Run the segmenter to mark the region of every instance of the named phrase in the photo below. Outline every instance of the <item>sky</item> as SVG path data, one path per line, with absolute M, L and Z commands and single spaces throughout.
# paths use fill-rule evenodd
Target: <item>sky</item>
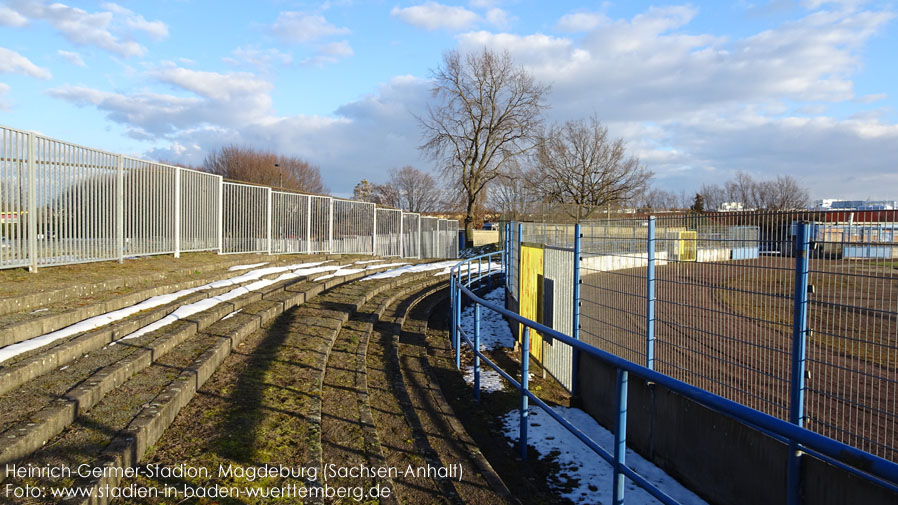
M 553 2 L 520 0 L 420 1 L 337 0 L 323 1 L 262 0 L 239 2 L 174 0 L 64 3 L 36 0 L 0 0 L 0 125 L 37 132 L 74 143 L 155 160 L 199 165 L 208 152 L 226 144 L 242 144 L 301 157 L 319 166 L 325 183 L 336 196 L 348 196 L 361 178 L 384 183 L 389 169 L 409 165 L 437 174 L 438 166 L 418 148 L 424 142 L 417 119 L 431 99 L 432 75 L 447 51 L 506 50 L 542 84 L 548 85 L 546 123 L 597 117 L 654 173 L 654 187 L 692 194 L 703 184 L 720 184 L 742 170 L 761 180 L 790 174 L 808 188 L 812 198 L 898 199 L 898 34 L 896 1 L 642 2 Z

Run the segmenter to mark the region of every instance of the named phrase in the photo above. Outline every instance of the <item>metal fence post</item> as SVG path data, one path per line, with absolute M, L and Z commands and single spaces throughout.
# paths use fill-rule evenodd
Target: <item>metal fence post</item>
M 521 390 L 520 413 L 520 430 L 519 434 L 520 454 L 522 460 L 527 460 L 527 436 L 529 421 L 529 398 L 526 393 L 529 389 L 529 357 L 530 327 L 525 325 L 522 338 L 521 359 Z
M 576 340 L 580 340 L 580 293 L 581 273 L 580 269 L 581 255 L 581 225 L 576 223 L 575 228 L 573 268 L 573 294 L 572 337 Z M 571 367 L 572 383 L 571 392 L 573 396 L 579 395 L 579 350 L 575 348 L 572 351 L 572 362 Z
M 804 404 L 806 353 L 808 294 L 810 225 L 800 220 L 796 225 L 794 249 L 795 264 L 792 351 L 790 401 L 789 422 L 802 427 L 805 419 Z M 790 442 L 787 487 L 787 504 L 798 505 L 800 501 L 800 486 L 801 450 L 796 442 Z
M 312 254 L 311 232 L 312 218 L 311 220 L 312 199 L 312 195 L 307 195 L 307 202 L 306 223 L 307 231 L 306 229 L 307 254 Z
M 377 242 L 376 238 L 377 234 L 377 209 L 375 204 L 373 218 L 372 242 L 372 255 L 376 255 L 376 248 Z
M 124 259 L 124 195 L 123 160 L 123 155 L 117 155 L 116 160 L 116 246 L 119 264 L 123 263 Z
M 37 212 L 36 189 L 36 171 L 34 137 L 34 132 L 28 132 L 27 137 L 28 167 L 27 165 L 28 177 L 28 188 L 27 186 L 28 198 L 27 209 L 28 215 L 28 240 L 29 272 L 37 272 L 38 267 L 37 246 Z
M 652 370 L 654 369 L 655 319 L 655 217 L 649 216 L 647 226 L 647 256 L 646 297 L 646 367 Z
M 400 212 L 399 223 L 399 255 L 400 259 L 404 258 L 406 257 L 404 249 L 404 216 L 402 212 Z
M 329 215 L 329 253 L 333 254 L 333 239 L 334 217 L 334 202 L 331 197 L 329 207 L 330 208 Z
M 267 226 L 266 234 L 267 236 L 267 254 L 271 256 L 272 244 L 272 190 L 269 186 L 267 189 L 267 220 L 266 218 Z
M 181 177 L 181 168 L 175 168 L 175 175 L 174 208 L 174 258 L 180 258 L 180 231 L 181 211 L 180 207 L 181 197 L 181 183 L 180 185 Z
M 456 294 L 455 284 L 456 280 L 454 273 L 450 269 L 450 308 L 451 312 L 450 319 L 451 330 L 450 337 L 450 342 L 454 349 L 456 346 L 457 328 L 457 324 L 455 307 L 457 302 L 455 298 Z
M 456 303 L 454 308 L 455 312 L 456 324 L 455 347 L 456 353 L 455 359 L 456 369 L 460 371 L 461 340 L 459 326 L 461 322 L 462 295 L 461 286 L 461 279 L 460 268 L 457 276 L 455 290 L 456 288 Z
M 480 403 L 480 359 L 479 355 L 480 339 L 480 328 L 481 308 L 479 303 L 474 302 L 474 386 L 475 390 L 474 394 L 476 402 Z
M 218 217 L 217 221 L 218 225 L 218 254 L 223 254 L 223 223 L 224 219 L 223 214 L 223 190 L 224 184 L 223 177 L 219 177 L 218 182 Z
M 615 420 L 614 435 L 615 439 L 614 444 L 614 455 L 615 463 L 613 471 L 613 496 L 612 503 L 615 505 L 622 505 L 624 502 L 624 494 L 626 483 L 625 475 L 621 472 L 621 468 L 625 465 L 626 457 L 627 406 L 628 372 L 621 369 L 617 369 L 616 391 L 617 397 L 617 410 Z

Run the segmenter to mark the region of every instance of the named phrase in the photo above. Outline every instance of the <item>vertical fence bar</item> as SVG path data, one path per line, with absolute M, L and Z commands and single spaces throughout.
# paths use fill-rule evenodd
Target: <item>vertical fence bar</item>
M 372 238 L 372 255 L 376 255 L 377 235 L 377 210 L 375 205 L 375 208 L 373 214 Z
M 481 307 L 479 303 L 474 302 L 474 389 L 475 401 L 479 403 L 480 401 L 480 359 L 479 355 L 480 339 L 480 331 Z
M 332 254 L 334 250 L 334 212 L 334 200 L 331 198 L 329 201 L 330 210 L 329 214 L 328 237 L 329 244 L 328 248 L 328 252 Z
M 179 259 L 181 246 L 180 242 L 181 218 L 181 168 L 175 168 L 174 173 L 175 173 L 174 184 L 175 188 L 174 195 L 174 257 Z
M 458 325 L 460 325 L 461 319 L 462 296 L 461 285 L 461 278 L 460 267 L 456 281 L 456 297 L 455 295 L 456 303 L 454 309 L 456 313 L 455 316 L 457 322 L 456 326 L 455 345 L 456 354 L 455 359 L 456 369 L 460 371 L 460 361 L 461 349 L 460 351 L 461 344 Z
M 455 307 L 457 302 L 456 298 L 456 291 L 455 287 L 456 281 L 455 273 L 450 270 L 450 306 L 451 314 L 450 321 L 451 325 L 450 342 L 454 349 L 456 347 L 457 327 L 457 323 Z
M 626 457 L 627 405 L 628 372 L 621 369 L 617 369 L 617 377 L 616 381 L 617 409 L 615 420 L 614 435 L 615 439 L 614 444 L 614 453 L 615 463 L 613 471 L 613 498 L 612 503 L 615 505 L 622 505 L 624 502 L 624 494 L 626 482 L 625 475 L 621 472 L 621 468 L 625 465 Z
M 655 307 L 655 216 L 649 216 L 647 226 L 647 262 L 646 285 L 646 367 L 654 371 L 655 319 L 654 315 Z
M 312 220 L 312 196 L 308 194 L 307 198 L 307 202 L 306 223 L 307 223 L 306 230 L 307 254 L 311 254 L 312 252 L 311 232 Z
M 805 382 L 808 294 L 810 226 L 805 221 L 796 221 L 794 252 L 795 261 L 794 287 L 793 326 L 789 422 L 802 427 L 805 419 L 804 404 Z M 794 441 L 790 441 L 787 487 L 787 504 L 798 505 L 800 501 L 800 480 L 801 452 L 799 446 Z
M 272 188 L 268 187 L 267 190 L 267 215 L 266 222 L 267 254 L 271 256 L 272 248 Z
M 36 181 L 36 170 L 34 142 L 34 133 L 30 132 L 27 134 L 28 176 L 28 201 L 27 205 L 28 209 L 28 234 L 27 238 L 28 242 L 29 271 L 36 272 L 38 267 L 37 246 L 37 214 Z
M 526 393 L 529 389 L 529 360 L 530 326 L 525 326 L 523 331 L 521 353 L 521 388 L 519 441 L 520 447 L 520 456 L 522 460 L 526 461 L 527 457 L 527 436 L 529 421 L 529 398 Z
M 224 182 L 223 178 L 218 178 L 218 198 L 217 221 L 217 232 L 218 250 L 218 254 L 223 254 L 223 207 L 223 194 Z
M 125 246 L 124 241 L 124 182 L 123 155 L 116 155 L 116 201 L 115 205 L 116 213 L 116 253 L 119 264 L 123 263 Z
M 576 340 L 580 339 L 580 280 L 581 273 L 580 269 L 581 255 L 581 224 L 576 224 L 574 228 L 575 235 L 574 240 L 573 277 L 573 306 L 572 337 Z M 572 381 L 571 392 L 573 396 L 579 395 L 579 350 L 575 348 L 571 352 L 572 358 L 571 371 Z

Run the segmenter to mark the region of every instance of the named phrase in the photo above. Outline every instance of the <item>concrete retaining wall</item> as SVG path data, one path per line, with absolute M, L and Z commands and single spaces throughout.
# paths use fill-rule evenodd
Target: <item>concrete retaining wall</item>
M 786 505 L 786 471 L 788 448 L 785 444 L 761 432 L 658 385 L 650 385 L 640 378 L 631 376 L 629 382 L 628 413 L 628 445 L 711 503 L 722 505 Z M 802 503 L 818 505 L 844 505 L 848 504 L 883 505 L 898 503 L 898 494 L 810 456 L 805 456 L 802 471 Z M 605 427 L 612 427 L 616 401 L 615 394 L 616 370 L 597 359 L 581 353 L 580 377 L 582 407 Z

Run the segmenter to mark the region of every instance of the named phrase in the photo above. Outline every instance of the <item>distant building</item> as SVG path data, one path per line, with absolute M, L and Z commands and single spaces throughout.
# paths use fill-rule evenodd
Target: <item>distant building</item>
M 898 209 L 898 201 L 892 200 L 852 200 L 830 199 L 815 200 L 815 209 L 822 210 L 893 210 Z
M 724 202 L 718 207 L 718 211 L 723 212 L 739 212 L 745 210 L 743 202 Z

